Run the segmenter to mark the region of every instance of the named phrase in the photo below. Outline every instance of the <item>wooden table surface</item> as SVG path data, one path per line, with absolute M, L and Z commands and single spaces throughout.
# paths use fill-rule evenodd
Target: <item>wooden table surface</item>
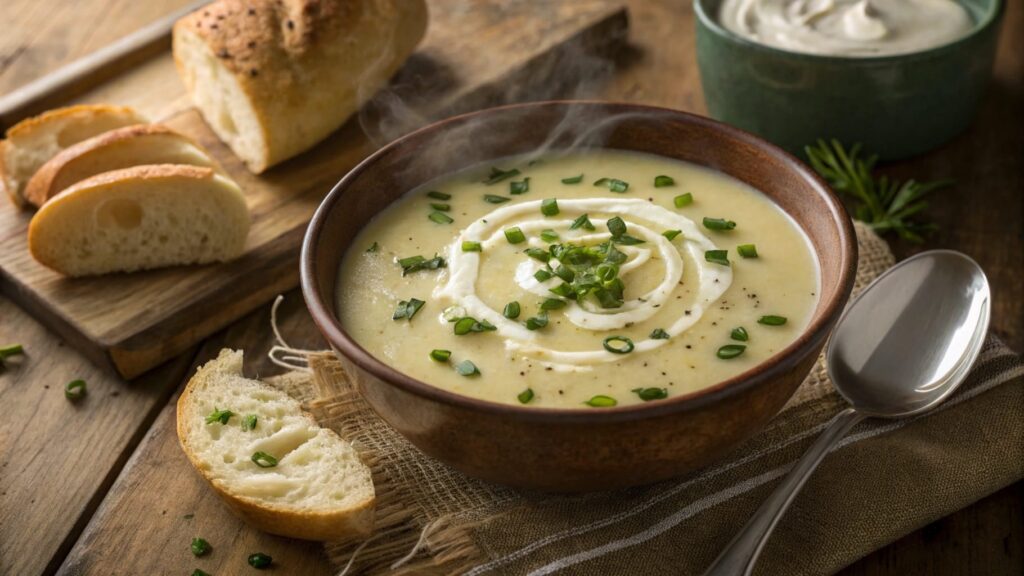
M 195 366 L 212 357 L 223 345 L 247 350 L 247 373 L 267 374 L 277 370 L 264 359 L 272 341 L 268 307 L 263 307 L 187 353 L 139 379 L 127 383 L 99 370 L 6 299 L 0 296 L 0 344 L 22 342 L 28 352 L 23 361 L 0 372 L 0 402 L 6 415 L 0 422 L 0 574 L 179 574 L 198 566 L 187 548 L 192 536 L 207 535 L 215 551 L 201 563 L 205 571 L 220 575 L 237 572 L 240 558 L 256 551 L 269 552 L 288 574 L 332 574 L 318 545 L 269 536 L 250 529 L 232 517 L 189 467 L 176 442 L 173 410 L 176 394 Z M 934 153 L 885 168 L 894 175 L 924 178 L 951 176 L 959 184 L 936 195 L 928 214 L 942 228 L 923 246 L 893 243 L 900 258 L 931 246 L 958 249 L 976 258 L 988 273 L 994 290 L 993 327 L 1017 351 L 1024 349 L 1024 126 L 1024 4 L 1009 0 L 993 81 L 980 116 L 968 132 Z M 183 5 L 189 0 L 3 0 L 0 4 L 0 95 L 91 51 Z M 871 554 L 844 571 L 843 575 L 1024 574 L 1024 482 L 1018 482 Z M 630 0 L 631 26 L 629 46 L 617 55 L 614 72 L 589 95 L 667 106 L 701 113 L 705 112 L 693 50 L 693 15 L 689 0 Z M 306 348 L 323 346 L 296 290 L 286 296 L 282 328 L 295 345 Z M 89 381 L 89 396 L 78 405 L 66 401 L 60 388 L 75 377 Z

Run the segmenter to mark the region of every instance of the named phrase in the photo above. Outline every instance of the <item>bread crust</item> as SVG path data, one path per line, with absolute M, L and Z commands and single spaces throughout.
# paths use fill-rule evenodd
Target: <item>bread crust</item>
M 224 348 L 217 358 L 200 367 L 181 393 L 176 406 L 176 428 L 179 442 L 190 463 L 236 515 L 249 524 L 262 531 L 283 536 L 306 540 L 331 541 L 353 538 L 363 538 L 370 535 L 374 526 L 375 497 L 371 496 L 354 507 L 339 511 L 317 511 L 299 512 L 280 506 L 266 503 L 254 498 L 236 495 L 222 482 L 211 475 L 190 444 L 188 430 L 185 424 L 194 389 L 205 376 L 205 372 L 217 369 L 216 363 L 233 351 Z M 319 426 L 309 413 L 302 413 L 313 424 Z M 332 435 L 338 436 L 333 430 L 325 429 Z
M 69 165 L 80 157 L 119 143 L 150 135 L 167 135 L 177 137 L 183 142 L 193 145 L 207 156 L 210 167 L 214 165 L 207 152 L 193 140 L 165 126 L 157 124 L 138 124 L 105 132 L 66 148 L 43 165 L 29 181 L 24 190 L 23 196 L 27 202 L 40 208 L 44 203 L 63 191 L 53 187 L 56 180 Z

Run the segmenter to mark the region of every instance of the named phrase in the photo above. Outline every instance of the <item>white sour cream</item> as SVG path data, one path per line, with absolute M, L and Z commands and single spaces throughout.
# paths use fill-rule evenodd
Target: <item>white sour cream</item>
M 957 0 L 724 0 L 719 17 L 721 24 L 731 31 L 749 40 L 790 51 L 834 56 L 865 57 L 893 55 L 923 51 L 952 42 L 968 34 L 973 28 L 972 18 Z

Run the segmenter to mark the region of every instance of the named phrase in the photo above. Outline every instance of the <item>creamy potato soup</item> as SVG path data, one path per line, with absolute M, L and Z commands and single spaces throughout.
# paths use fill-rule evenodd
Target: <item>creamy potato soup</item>
M 760 192 L 722 173 L 675 160 L 620 151 L 600 151 L 528 161 L 511 157 L 437 179 L 413 190 L 375 217 L 358 235 L 340 267 L 337 300 L 341 325 L 368 351 L 395 368 L 424 382 L 459 394 L 497 402 L 544 407 L 598 408 L 658 400 L 702 389 L 747 370 L 790 344 L 806 325 L 817 301 L 819 270 L 808 240 L 794 222 Z

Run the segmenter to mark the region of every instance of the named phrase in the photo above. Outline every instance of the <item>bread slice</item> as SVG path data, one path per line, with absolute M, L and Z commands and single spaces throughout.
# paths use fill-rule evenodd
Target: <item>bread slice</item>
M 107 172 L 87 179 L 66 190 L 43 205 L 30 221 L 28 239 L 29 251 L 41 263 L 68 276 L 92 275 L 118 271 L 132 271 L 166 266 L 231 260 L 242 254 L 249 227 L 249 218 L 244 197 L 235 183 L 209 168 L 178 165 L 150 165 Z
M 177 402 L 177 431 L 180 444 L 192 464 L 239 517 L 262 531 L 295 538 L 324 541 L 369 535 L 374 521 L 375 492 L 370 470 L 360 459 L 355 449 L 331 430 L 319 427 L 312 416 L 302 411 L 299 402 L 277 389 L 242 375 L 243 352 L 223 349 L 217 358 L 202 366 L 188 384 Z M 252 456 L 261 451 L 277 459 L 276 466 L 264 468 L 253 462 Z M 224 423 L 206 421 L 215 410 L 229 410 L 234 414 Z M 250 431 L 242 429 L 243 418 L 256 415 L 256 427 Z
M 49 111 L 38 116 L 21 121 L 6 131 L 6 139 L 0 142 L 0 185 L 16 206 L 24 206 L 23 189 L 27 182 L 40 167 L 63 149 L 107 131 L 131 125 L 145 123 L 146 119 L 130 108 L 105 105 L 78 105 Z
M 390 79 L 424 36 L 427 24 L 427 9 L 424 0 L 218 0 L 177 21 L 173 30 L 173 52 L 177 69 L 192 99 L 211 128 L 255 174 L 308 149 L 337 129 Z
M 215 164 L 206 152 L 190 139 L 164 126 L 156 124 L 140 124 L 108 131 L 68 147 L 46 162 L 30 179 L 24 190 L 24 196 L 27 202 L 39 207 L 63 190 L 78 182 L 101 173 L 141 165 L 164 164 L 180 164 L 215 168 Z

